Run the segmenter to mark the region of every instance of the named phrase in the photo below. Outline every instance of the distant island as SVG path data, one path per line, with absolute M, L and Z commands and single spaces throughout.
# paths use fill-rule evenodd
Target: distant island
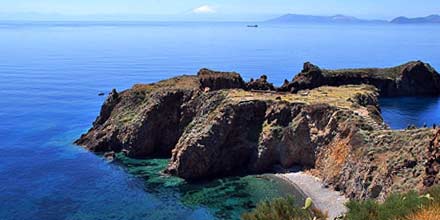
M 298 14 L 286 14 L 274 19 L 268 20 L 268 22 L 281 23 L 385 23 L 389 22 L 385 20 L 365 20 L 361 19 L 351 16 L 340 15 L 328 16 L 303 15 Z
M 431 16 L 423 17 L 411 18 L 403 17 L 399 17 L 394 19 L 389 23 L 402 24 L 412 24 L 431 23 L 435 23 L 440 24 L 440 15 L 429 15 Z
M 398 17 L 389 21 L 385 20 L 375 19 L 370 20 L 366 19 L 361 19 L 356 17 L 343 15 L 325 16 L 306 15 L 296 14 L 286 14 L 279 17 L 265 21 L 272 23 L 311 23 L 334 24 L 424 24 L 422 23 L 431 24 L 440 24 L 440 15 L 432 15 L 425 17 L 410 18 L 404 17 Z

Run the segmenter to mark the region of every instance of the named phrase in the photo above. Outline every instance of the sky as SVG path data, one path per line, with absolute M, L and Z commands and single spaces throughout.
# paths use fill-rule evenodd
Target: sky
M 244 20 L 258 20 L 271 18 L 288 13 L 318 15 L 330 15 L 341 14 L 373 19 L 391 19 L 401 15 L 412 17 L 423 16 L 440 13 L 440 0 L 425 0 L 421 1 L 411 0 L 140 0 L 0 0 L 0 19 L 16 20 L 39 19 L 45 20 L 58 19 L 82 19 L 149 20 Z

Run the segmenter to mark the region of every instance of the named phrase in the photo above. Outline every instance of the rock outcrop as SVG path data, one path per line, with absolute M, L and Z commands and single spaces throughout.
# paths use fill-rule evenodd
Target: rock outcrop
M 276 90 L 275 86 L 271 83 L 268 82 L 267 77 L 266 75 L 262 75 L 259 79 L 255 80 L 251 79 L 250 82 L 246 83 L 246 89 L 249 90 L 253 90 L 270 91 L 274 91 Z
M 201 69 L 198 73 L 198 77 L 200 81 L 200 86 L 202 89 L 209 88 L 210 90 L 231 89 L 238 88 L 242 89 L 245 88 L 245 83 L 240 75 L 240 74 L 233 72 L 220 72 L 207 69 Z
M 246 84 L 238 73 L 224 73 L 202 69 L 197 76 L 182 76 L 147 85 L 139 84 L 128 90 L 120 92 L 112 91 L 102 107 L 101 112 L 90 130 L 74 143 L 96 152 L 122 152 L 131 157 L 171 156 L 166 172 L 190 180 L 204 179 L 227 175 L 269 172 L 276 166 L 288 168 L 294 165 L 300 165 L 322 179 L 329 185 L 354 198 L 382 198 L 391 192 L 408 190 L 413 185 L 422 190 L 438 180 L 438 135 L 434 136 L 434 129 L 417 129 L 401 131 L 391 131 L 383 122 L 378 104 L 378 90 L 370 85 L 321 86 L 321 81 L 327 78 L 318 67 L 308 63 L 304 67 L 304 74 L 298 77 L 293 89 L 302 88 L 299 93 L 275 92 L 266 77 Z M 408 75 L 421 72 L 427 66 L 414 63 L 400 69 Z M 413 81 L 401 80 L 399 85 Z M 410 84 L 416 89 L 420 85 Z
M 436 96 L 440 94 L 440 76 L 429 64 L 418 61 L 414 61 L 396 67 L 388 68 L 375 68 L 353 69 L 329 70 L 325 70 L 321 69 L 317 66 L 310 63 L 305 63 L 302 71 L 294 78 L 292 82 L 285 84 L 278 89 L 281 91 L 287 91 L 296 92 L 300 90 L 311 89 L 326 85 L 331 86 L 368 84 L 377 87 L 380 91 L 380 95 L 389 97 L 400 96 Z

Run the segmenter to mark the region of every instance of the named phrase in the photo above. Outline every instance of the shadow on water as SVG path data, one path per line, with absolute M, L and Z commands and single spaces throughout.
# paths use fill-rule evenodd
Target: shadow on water
M 440 124 L 440 98 L 436 97 L 400 97 L 398 98 L 380 98 L 379 102 L 381 107 L 383 117 L 385 122 L 390 125 L 391 128 L 396 129 L 403 129 L 411 125 L 415 125 L 419 127 L 423 126 L 425 123 L 427 126 L 431 126 L 434 124 Z

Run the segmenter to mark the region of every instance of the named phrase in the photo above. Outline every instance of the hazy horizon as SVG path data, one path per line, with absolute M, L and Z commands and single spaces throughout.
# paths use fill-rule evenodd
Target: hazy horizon
M 422 5 L 418 2 L 405 0 L 401 1 L 394 0 L 359 2 L 352 0 L 342 2 L 335 0 L 298 0 L 294 1 L 282 0 L 276 0 L 269 2 L 258 0 L 246 0 L 238 2 L 232 2 L 224 0 L 213 0 L 209 1 L 189 0 L 184 2 L 173 0 L 146 0 L 142 1 L 130 0 L 125 1 L 111 0 L 96 0 L 92 1 L 80 0 L 73 2 L 62 0 L 42 0 L 37 2 L 28 0 L 4 0 L 0 9 L 0 20 L 107 20 L 126 21 L 130 20 L 147 21 L 262 21 L 286 14 L 300 14 L 307 15 L 328 16 L 340 14 L 357 17 L 363 19 L 373 19 L 390 20 L 398 16 L 421 17 L 433 14 L 439 14 L 440 2 L 433 0 L 425 1 Z

